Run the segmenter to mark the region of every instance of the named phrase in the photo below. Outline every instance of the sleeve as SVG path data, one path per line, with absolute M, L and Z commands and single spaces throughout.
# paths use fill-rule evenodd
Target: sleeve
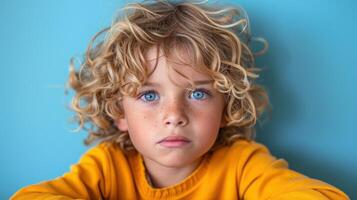
M 239 194 L 242 199 L 251 200 L 259 199 L 278 200 L 302 199 L 307 200 L 348 200 L 349 198 L 346 194 L 333 186 L 321 181 L 314 179 L 308 177 L 289 169 L 287 162 L 281 159 L 277 159 L 271 155 L 265 146 L 255 143 L 250 143 L 250 147 L 246 148 L 240 156 L 244 158 L 242 162 L 238 164 L 238 172 L 237 179 L 239 186 Z
M 11 198 L 13 200 L 30 199 L 57 200 L 80 199 L 100 199 L 105 198 L 108 193 L 105 189 L 110 187 L 106 185 L 105 178 L 110 177 L 106 174 L 108 171 L 108 156 L 104 148 L 103 143 L 87 151 L 81 158 L 77 164 L 71 166 L 70 171 L 64 174 L 64 175 L 53 180 L 45 181 L 38 184 L 28 186 L 21 189 L 14 194 Z

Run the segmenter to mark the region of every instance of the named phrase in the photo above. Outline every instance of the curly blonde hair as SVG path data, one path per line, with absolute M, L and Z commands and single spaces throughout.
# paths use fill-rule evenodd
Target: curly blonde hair
M 123 117 L 123 109 L 121 105 L 122 97 L 126 95 L 135 96 L 139 87 L 143 85 L 150 74 L 146 67 L 145 55 L 149 47 L 157 46 L 167 55 L 172 54 L 173 49 L 183 47 L 188 48 L 196 65 L 202 64 L 205 68 L 195 69 L 212 77 L 214 88 L 223 93 L 226 99 L 224 114 L 226 125 L 220 129 L 216 142 L 212 149 L 227 145 L 239 139 L 253 140 L 255 135 L 255 125 L 257 120 L 270 104 L 266 90 L 261 86 L 253 82 L 258 76 L 259 69 L 255 67 L 255 56 L 263 53 L 266 48 L 254 54 L 249 47 L 252 40 L 247 16 L 242 8 L 236 7 L 219 8 L 200 3 L 155 0 L 141 3 L 128 4 L 113 22 L 111 26 L 101 31 L 93 37 L 78 71 L 75 70 L 73 60 L 71 62 L 71 71 L 69 77 L 69 84 L 76 92 L 71 104 L 76 114 L 76 119 L 79 124 L 79 129 L 86 129 L 89 134 L 85 141 L 87 145 L 95 141 L 116 143 L 124 150 L 134 149 L 127 132 L 120 131 L 115 124 L 116 119 Z M 100 38 L 104 33 L 105 37 Z

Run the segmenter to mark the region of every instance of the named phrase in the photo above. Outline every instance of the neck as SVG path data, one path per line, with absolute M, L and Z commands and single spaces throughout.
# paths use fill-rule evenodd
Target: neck
M 192 174 L 195 169 L 197 168 L 201 161 L 201 159 L 197 160 L 192 163 L 191 164 L 180 167 L 176 167 L 164 166 L 152 160 L 147 159 L 143 158 L 145 165 L 147 174 L 152 186 L 156 188 L 162 188 L 171 186 L 177 184 L 182 181 L 191 174 Z

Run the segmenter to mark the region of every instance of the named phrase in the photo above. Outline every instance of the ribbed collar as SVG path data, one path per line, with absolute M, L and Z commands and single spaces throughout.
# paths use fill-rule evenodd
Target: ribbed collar
M 143 160 L 141 155 L 137 152 L 133 153 L 129 157 L 134 176 L 136 186 L 140 194 L 141 198 L 146 199 L 165 199 L 174 197 L 179 198 L 185 195 L 195 188 L 199 183 L 201 181 L 207 170 L 208 165 L 209 161 L 209 156 L 205 155 L 202 161 L 192 174 L 187 177 L 179 183 L 172 186 L 167 187 L 163 188 L 154 188 L 151 186 L 146 178 L 145 168 Z

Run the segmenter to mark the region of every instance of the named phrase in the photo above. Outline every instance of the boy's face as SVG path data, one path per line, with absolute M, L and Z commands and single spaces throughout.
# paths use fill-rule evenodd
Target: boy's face
M 179 64 L 179 60 L 167 59 L 163 56 L 159 58 L 157 66 L 155 70 L 149 78 L 146 85 L 139 89 L 139 95 L 136 97 L 131 97 L 125 96 L 122 102 L 124 110 L 124 118 L 118 119 L 116 123 L 119 129 L 123 131 L 128 131 L 131 140 L 136 149 L 142 154 L 146 165 L 153 163 L 166 167 L 184 167 L 199 162 L 200 158 L 212 147 L 217 137 L 219 129 L 223 124 L 222 117 L 225 104 L 223 95 L 214 89 L 210 77 L 195 71 L 187 65 Z M 154 68 L 157 56 L 155 48 L 151 48 L 146 56 L 148 63 L 149 70 Z M 172 65 L 182 73 L 193 81 L 197 83 L 197 87 L 189 91 L 190 86 L 189 82 L 183 77 L 166 65 L 168 64 Z M 184 50 L 179 50 L 180 56 L 184 58 L 189 58 L 187 54 Z

